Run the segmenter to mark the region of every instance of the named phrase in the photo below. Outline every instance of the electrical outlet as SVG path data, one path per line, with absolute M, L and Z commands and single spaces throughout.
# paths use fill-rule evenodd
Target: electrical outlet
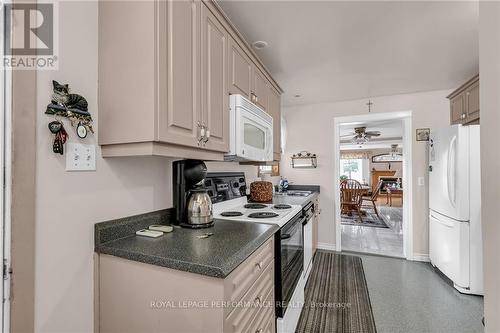
M 67 143 L 66 148 L 66 171 L 96 171 L 96 149 L 95 145 L 88 145 L 77 143 Z

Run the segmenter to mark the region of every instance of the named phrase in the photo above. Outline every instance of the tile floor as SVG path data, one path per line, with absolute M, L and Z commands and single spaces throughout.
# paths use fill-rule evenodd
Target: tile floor
M 446 280 L 436 273 L 429 263 L 415 262 L 402 259 L 370 255 L 352 254 L 361 257 L 366 278 L 375 322 L 378 333 L 393 332 L 424 333 L 439 332 L 462 333 L 484 332 L 481 321 L 483 314 L 483 297 L 460 294 Z
M 367 253 L 378 254 L 397 257 L 404 257 L 403 246 L 402 215 L 402 207 L 378 206 L 380 214 L 384 215 L 389 228 L 381 228 L 361 226 L 346 225 L 342 225 L 341 245 L 343 251 L 363 252 Z

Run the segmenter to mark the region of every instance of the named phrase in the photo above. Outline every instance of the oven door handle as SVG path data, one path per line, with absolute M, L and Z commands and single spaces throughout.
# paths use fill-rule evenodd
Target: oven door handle
M 282 240 L 291 238 L 291 234 L 282 234 L 280 238 Z
M 303 217 L 301 223 L 304 226 L 309 222 L 312 216 L 308 215 L 307 215 Z

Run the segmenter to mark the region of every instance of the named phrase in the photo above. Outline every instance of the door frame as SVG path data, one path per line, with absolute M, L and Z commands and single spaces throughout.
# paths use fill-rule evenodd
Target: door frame
M 334 189 L 340 188 L 340 125 L 345 123 L 362 121 L 401 120 L 403 127 L 403 172 L 404 176 L 402 182 L 404 190 L 403 195 L 403 256 L 409 260 L 413 260 L 413 214 L 412 210 L 413 202 L 413 176 L 412 163 L 413 159 L 412 154 L 412 111 L 400 111 L 402 112 L 372 113 L 349 116 L 334 117 Z M 335 189 L 334 194 L 335 227 L 336 235 L 336 251 L 341 252 L 341 233 L 340 192 Z
M 11 275 L 7 273 L 10 269 L 11 255 L 11 192 L 12 188 L 11 177 L 11 157 L 12 113 L 12 70 L 3 70 L 3 75 L 0 75 L 0 104 L 3 111 L 0 115 L 0 165 L 1 169 L 0 184 L 1 189 L 0 198 L 0 255 L 3 274 L 2 283 L 0 287 L 1 311 L 0 316 L 1 328 L 1 332 L 10 332 L 10 295 Z M 3 57 L 5 53 L 3 43 L 0 47 L 0 53 Z M 0 29 L 1 33 L 4 34 L 4 25 Z

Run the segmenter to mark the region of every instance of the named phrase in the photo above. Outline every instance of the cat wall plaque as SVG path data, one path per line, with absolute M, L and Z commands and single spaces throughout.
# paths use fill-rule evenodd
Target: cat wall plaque
M 56 120 L 49 124 L 49 129 L 55 136 L 53 147 L 54 152 L 57 153 L 63 154 L 63 146 L 68 136 L 61 122 L 57 118 L 58 116 L 63 117 L 67 117 L 70 121 L 72 126 L 76 128 L 76 133 L 78 137 L 82 139 L 86 138 L 88 132 L 94 133 L 92 126 L 92 117 L 88 110 L 88 102 L 84 97 L 78 94 L 70 93 L 70 89 L 68 84 L 61 84 L 54 80 L 52 81 L 53 89 L 53 93 L 51 98 L 51 102 L 47 107 L 45 113 L 49 115 L 54 115 Z M 59 125 L 61 129 L 56 132 L 56 130 Z

